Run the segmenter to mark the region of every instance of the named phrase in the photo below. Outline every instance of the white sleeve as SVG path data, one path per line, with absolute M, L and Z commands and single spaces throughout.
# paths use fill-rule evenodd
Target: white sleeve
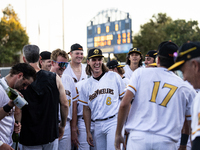
M 118 83 L 117 81 L 119 95 L 120 99 L 123 98 L 123 97 L 125 93 L 125 89 L 126 87 L 120 75 L 116 74 L 116 76 Z
M 140 79 L 141 70 L 140 72 L 141 69 L 139 68 L 135 70 L 132 75 L 130 79 L 130 81 L 128 85 L 127 86 L 127 90 L 130 90 L 135 96 L 135 94 L 137 91 L 139 84 L 138 86 L 138 82 Z
M 200 93 L 198 93 L 194 100 L 192 110 L 192 125 L 191 123 L 192 131 L 192 141 L 196 139 L 195 138 L 200 136 L 200 106 L 199 108 L 200 104 Z
M 81 103 L 83 105 L 88 106 L 88 101 L 89 97 L 87 95 L 87 91 L 85 85 L 87 85 L 83 83 L 85 83 L 84 80 L 78 82 L 83 82 L 81 84 L 77 85 L 77 87 L 79 95 L 78 103 Z

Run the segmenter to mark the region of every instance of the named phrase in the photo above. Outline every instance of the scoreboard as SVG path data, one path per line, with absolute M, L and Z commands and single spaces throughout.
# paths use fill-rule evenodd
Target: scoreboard
M 87 47 L 90 48 L 97 47 L 101 49 L 103 53 L 127 53 L 132 46 L 131 21 L 131 20 L 129 17 L 128 19 L 120 20 L 112 22 L 109 22 L 102 24 L 87 26 Z

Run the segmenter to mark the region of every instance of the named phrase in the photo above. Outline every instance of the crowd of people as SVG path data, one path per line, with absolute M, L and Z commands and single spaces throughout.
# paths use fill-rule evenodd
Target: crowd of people
M 86 64 L 82 63 L 84 49 L 80 44 L 76 43 L 72 45 L 69 52 L 59 49 L 50 52 L 46 51 L 40 52 L 38 45 L 25 45 L 22 50 L 24 63 L 15 64 L 11 69 L 8 75 L 0 79 L 1 84 L 14 89 L 29 103 L 20 109 L 15 104 L 8 96 L 7 92 L 0 84 L 0 150 L 34 150 L 143 150 L 200 150 L 200 103 L 199 99 L 200 79 L 200 42 L 188 42 L 179 47 L 174 43 L 170 41 L 164 41 L 158 45 L 157 50 L 150 50 L 145 56 L 143 65 L 143 55 L 139 48 L 134 47 L 129 50 L 126 59 L 126 65 L 122 65 L 118 60 L 112 60 L 106 63 L 101 49 L 97 48 L 93 48 L 88 51 Z M 19 143 L 17 146 L 13 144 L 12 135 L 16 133 L 19 137 Z M 176 74 L 177 69 L 182 72 L 183 79 Z

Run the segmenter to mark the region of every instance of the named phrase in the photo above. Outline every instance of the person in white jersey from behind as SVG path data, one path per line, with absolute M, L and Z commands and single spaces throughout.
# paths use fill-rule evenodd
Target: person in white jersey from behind
M 72 45 L 71 46 L 69 54 L 71 58 L 71 60 L 68 65 L 66 69 L 63 74 L 66 74 L 72 77 L 74 81 L 74 82 L 76 86 L 76 83 L 87 78 L 87 76 L 85 70 L 86 65 L 81 63 L 83 59 L 83 48 L 80 44 L 76 43 Z M 77 101 L 75 101 L 73 107 L 73 114 L 71 126 L 71 138 L 73 146 L 71 147 L 76 147 L 72 149 L 74 149 L 79 148 L 77 149 L 81 149 L 82 146 L 83 148 L 86 142 L 86 139 L 82 139 L 79 135 L 83 135 L 86 134 L 86 128 L 85 130 L 82 128 L 85 128 L 81 126 L 82 129 L 80 131 L 78 128 L 79 124 L 82 124 L 81 121 L 84 122 L 84 120 L 82 120 L 77 119 L 77 111 L 82 113 L 82 108 L 77 106 Z M 81 118 L 84 116 L 78 116 Z M 77 110 L 77 109 L 81 109 L 81 110 Z M 78 120 L 78 122 L 76 121 Z M 83 143 L 83 147 L 82 145 Z
M 126 58 L 126 62 L 127 66 L 126 64 L 124 68 L 125 72 L 124 75 L 125 77 L 130 79 L 132 74 L 137 68 L 142 67 L 142 61 L 143 57 L 141 52 L 140 49 L 136 48 L 131 48 L 128 53 L 127 57 Z
M 116 127 L 118 110 L 121 98 L 123 97 L 124 93 L 125 86 L 123 82 L 121 77 L 116 73 L 112 71 L 108 71 L 108 68 L 104 65 L 102 52 L 99 48 L 94 48 L 89 50 L 87 60 L 87 64 L 86 71 L 87 75 L 92 76 L 85 81 L 84 80 L 84 84 L 80 90 L 82 94 L 80 94 L 79 100 L 83 105 L 83 115 L 86 127 L 87 135 L 87 140 L 89 144 L 93 146 L 93 140 L 92 135 L 90 131 L 91 120 L 94 121 L 95 127 L 94 134 L 96 145 L 97 150 L 114 150 L 114 138 Z
M 73 79 L 69 76 L 65 74 L 63 76 L 63 72 L 66 68 L 68 64 L 68 55 L 65 51 L 60 49 L 57 49 L 53 51 L 51 55 L 52 65 L 51 72 L 54 72 L 60 76 L 65 90 L 65 93 L 69 103 L 69 110 L 67 120 L 63 137 L 59 140 L 58 146 L 58 150 L 71 150 L 71 129 L 70 122 L 72 119 L 72 117 L 73 101 L 76 100 L 77 93 L 76 95 L 76 88 Z M 61 119 L 60 114 L 59 112 L 59 119 Z
M 175 64 L 168 69 L 171 70 L 176 70 L 180 69 L 182 71 L 184 80 L 186 80 L 192 84 L 193 86 L 198 92 L 194 100 L 192 108 L 192 122 L 191 126 L 192 130 L 192 150 L 199 150 L 200 148 L 200 94 L 198 90 L 200 87 L 200 77 L 199 79 L 200 73 L 200 42 L 188 42 L 190 43 L 186 43 L 181 46 L 178 52 L 179 53 L 174 55 L 176 56 Z
M 157 68 L 139 68 L 133 73 L 125 95 L 120 105 L 118 116 L 118 121 L 115 139 L 115 146 L 117 150 L 120 149 L 120 143 L 124 143 L 123 138 L 121 135 L 121 131 L 126 118 L 123 116 L 127 116 L 129 106 L 134 96 L 134 98 L 128 117 L 125 128 L 130 131 L 127 145 L 127 149 L 130 150 L 134 149 L 141 150 L 154 150 L 152 149 L 161 150 L 169 149 L 172 150 L 176 150 L 176 144 L 179 140 L 186 115 L 191 115 L 191 112 L 190 112 L 192 101 L 196 93 L 194 89 L 190 87 L 180 78 L 171 71 L 168 71 L 167 68 L 171 66 L 174 62 L 173 57 L 173 53 L 178 50 L 178 46 L 174 42 L 165 41 L 160 44 L 158 48 L 157 64 Z

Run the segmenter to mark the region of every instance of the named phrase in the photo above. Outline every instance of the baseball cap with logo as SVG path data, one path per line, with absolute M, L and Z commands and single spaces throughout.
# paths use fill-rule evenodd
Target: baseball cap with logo
M 70 53 L 71 52 L 77 50 L 82 50 L 83 52 L 83 48 L 80 44 L 76 43 L 77 44 L 73 44 L 71 47 Z
M 90 49 L 88 53 L 88 59 L 95 57 L 105 57 L 102 55 L 102 51 L 101 50 L 97 48 L 92 48 L 94 49 Z
M 111 60 L 113 61 L 109 61 L 107 64 L 107 67 L 110 69 L 112 69 L 116 67 L 118 68 L 123 67 L 126 65 L 122 65 L 116 60 Z
M 164 57 L 173 59 L 173 55 L 175 51 L 176 53 L 178 49 L 178 46 L 174 43 L 170 41 L 165 41 L 161 43 L 160 44 L 158 47 L 157 55 L 164 56 Z
M 175 60 L 175 64 L 168 68 L 168 70 L 179 70 L 181 66 L 182 65 L 187 61 L 194 58 L 199 57 L 200 57 L 200 42 L 191 42 L 183 44 L 180 48 L 179 47 L 178 53 L 174 53 Z
M 153 57 L 155 60 L 157 51 L 155 50 L 151 50 L 147 52 L 149 53 L 146 54 L 146 57 Z
M 51 52 L 45 51 L 44 51 L 40 53 L 41 59 L 42 60 L 51 59 Z
M 142 54 L 140 50 L 141 49 L 135 48 L 131 48 L 128 53 L 128 55 L 131 53 L 135 52 L 140 54 L 141 56 Z

